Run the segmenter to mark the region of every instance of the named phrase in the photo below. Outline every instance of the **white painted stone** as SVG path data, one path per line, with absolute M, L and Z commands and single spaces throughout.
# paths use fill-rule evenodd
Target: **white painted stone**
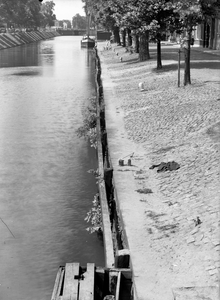
M 139 89 L 140 91 L 144 91 L 144 86 L 143 82 L 140 82 L 139 85 Z

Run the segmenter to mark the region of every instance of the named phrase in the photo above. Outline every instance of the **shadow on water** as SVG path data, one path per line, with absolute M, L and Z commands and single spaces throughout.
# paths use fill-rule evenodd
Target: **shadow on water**
M 39 64 L 39 57 L 38 52 L 39 54 L 39 48 L 40 44 L 38 43 L 32 43 L 34 44 L 23 45 L 7 49 L 4 49 L 0 51 L 0 68 L 4 67 L 7 68 L 14 67 L 14 66 L 18 67 L 27 66 L 38 66 Z
M 13 73 L 10 75 L 19 76 L 40 76 L 41 74 L 40 69 L 39 71 L 35 71 L 31 70 L 29 71 L 19 72 Z

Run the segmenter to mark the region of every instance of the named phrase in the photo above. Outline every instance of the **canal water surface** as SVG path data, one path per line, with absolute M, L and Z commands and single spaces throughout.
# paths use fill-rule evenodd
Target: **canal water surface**
M 103 245 L 96 235 L 89 234 L 86 230 L 88 226 L 84 219 L 87 211 L 91 208 L 93 197 L 97 190 L 94 177 L 87 170 L 97 168 L 96 153 L 86 140 L 77 137 L 76 130 L 82 123 L 82 112 L 88 104 L 90 95 L 95 95 L 94 70 L 93 54 L 85 49 L 80 49 L 80 37 L 57 37 L 50 40 L 0 51 L 0 300 L 50 300 L 56 273 L 59 266 L 69 262 L 80 262 L 83 266 L 88 262 L 93 262 L 100 266 L 104 265 Z

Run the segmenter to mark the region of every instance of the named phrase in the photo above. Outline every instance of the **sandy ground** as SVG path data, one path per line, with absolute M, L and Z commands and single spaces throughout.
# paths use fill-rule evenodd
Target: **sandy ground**
M 196 48 L 192 50 L 191 61 L 192 85 L 184 87 L 182 83 L 183 79 L 183 64 L 181 71 L 181 86 L 177 88 L 177 46 L 162 46 L 163 70 L 156 71 L 156 48 L 151 46 L 151 59 L 146 62 L 139 62 L 136 54 L 125 53 L 125 48 L 113 44 L 111 49 L 105 50 L 105 43 L 98 43 L 98 50 L 101 61 L 109 148 L 114 170 L 114 180 L 130 251 L 133 274 L 135 298 L 140 300 L 197 299 L 206 299 L 215 300 L 219 299 L 220 242 L 219 231 L 219 170 L 220 116 L 220 57 L 217 52 Z M 179 170 L 157 173 L 157 168 L 149 169 L 151 165 L 175 160 L 180 166 Z M 133 152 L 132 166 L 127 166 L 127 160 Z M 118 160 L 124 158 L 125 166 L 119 166 Z M 145 90 L 140 92 L 138 85 L 142 82 Z M 195 220 L 198 216 L 202 223 L 196 226 Z M 151 189 L 152 193 L 141 193 L 145 189 Z

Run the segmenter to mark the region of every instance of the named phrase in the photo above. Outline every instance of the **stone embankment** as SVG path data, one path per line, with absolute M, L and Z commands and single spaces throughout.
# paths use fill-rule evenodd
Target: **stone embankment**
M 31 31 L 33 32 L 26 32 L 8 33 L 4 33 L 0 34 L 0 50 L 13 47 L 31 43 L 36 42 L 42 40 L 49 39 L 59 35 L 57 32 L 35 31 Z
M 109 150 L 113 167 L 114 182 L 129 246 L 133 278 L 135 299 L 142 300 L 219 299 L 220 244 L 219 197 L 220 193 L 219 182 L 220 106 L 220 90 L 219 83 L 220 56 L 207 53 L 197 48 L 191 50 L 191 67 L 192 85 L 177 87 L 177 72 L 178 50 L 175 46 L 164 46 L 162 52 L 163 70 L 156 70 L 156 47 L 151 47 L 151 60 L 139 63 L 137 54 L 126 52 L 124 48 L 114 45 L 107 50 L 104 43 L 99 43 L 98 46 L 102 69 L 102 78 L 105 103 L 105 116 Z M 174 161 L 181 165 L 178 170 L 157 173 L 156 169 L 148 169 L 155 163 Z M 124 166 L 119 165 L 119 159 L 126 157 Z M 131 166 L 126 162 L 130 154 L 132 162 Z M 143 82 L 144 90 L 140 91 L 139 82 Z M 181 81 L 183 81 L 183 62 L 181 68 Z

